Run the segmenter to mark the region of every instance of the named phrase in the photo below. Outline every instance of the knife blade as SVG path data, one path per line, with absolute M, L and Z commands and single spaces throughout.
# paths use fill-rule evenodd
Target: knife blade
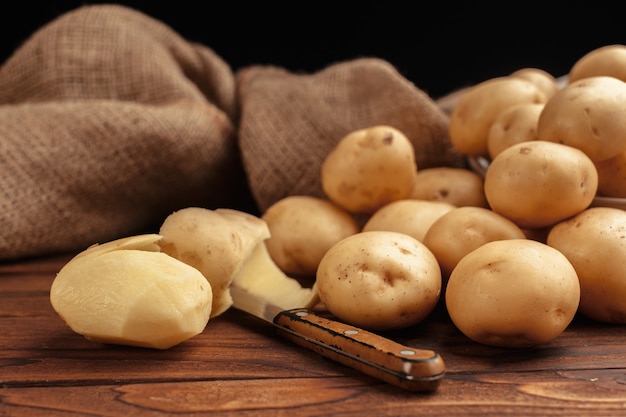
M 445 374 L 445 364 L 440 355 L 432 350 L 418 349 L 401 344 L 382 336 L 357 327 L 317 315 L 312 309 L 306 308 L 285 309 L 278 307 L 238 286 L 232 285 L 230 291 L 234 302 L 233 306 L 237 309 L 253 315 L 272 324 L 280 335 L 300 346 L 375 378 L 409 391 L 422 392 L 436 390 Z

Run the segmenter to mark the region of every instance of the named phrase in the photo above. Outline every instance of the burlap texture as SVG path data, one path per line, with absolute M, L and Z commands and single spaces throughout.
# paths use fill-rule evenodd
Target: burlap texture
M 254 197 L 261 210 L 287 195 L 305 194 L 323 197 L 320 170 L 324 158 L 342 137 L 354 130 L 376 125 L 390 125 L 404 132 L 414 145 L 418 169 L 442 165 L 461 166 L 462 158 L 451 146 L 447 131 L 448 117 L 429 96 L 404 77 L 388 62 L 375 58 L 363 58 L 334 64 L 315 74 L 294 74 L 280 68 L 260 66 L 245 68 L 237 73 L 237 81 L 241 115 L 238 134 L 244 166 L 247 172 Z
M 191 205 L 222 206 L 231 204 L 232 191 L 244 176 L 240 166 L 233 121 L 236 112 L 234 75 L 228 65 L 207 47 L 187 42 L 165 25 L 137 11 L 118 6 L 89 6 L 64 14 L 35 33 L 0 67 L 0 258 L 8 259 L 81 249 L 93 243 L 105 241 L 151 227 L 175 209 Z
M 322 195 L 319 170 L 324 157 L 342 136 L 357 128 L 389 123 L 406 133 L 414 143 L 419 167 L 462 164 L 460 156 L 453 151 L 447 136 L 447 117 L 426 94 L 399 74 L 390 63 L 374 58 L 335 63 L 315 74 L 293 74 L 281 68 L 254 66 L 236 72 L 207 46 L 185 40 L 166 25 L 138 11 L 115 5 L 84 6 L 57 18 L 36 32 L 0 67 L 0 261 L 81 250 L 90 245 L 143 231 L 154 231 L 171 211 L 190 206 L 233 208 L 260 212 L 282 196 L 297 194 Z

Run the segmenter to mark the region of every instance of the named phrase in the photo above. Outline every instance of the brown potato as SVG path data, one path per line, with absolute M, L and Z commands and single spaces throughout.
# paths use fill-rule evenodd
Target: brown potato
M 381 207 L 390 202 L 410 197 L 415 184 L 417 167 L 413 145 L 402 131 L 389 126 L 375 126 L 358 130 L 346 135 L 326 157 L 321 168 L 321 179 L 323 190 L 331 201 L 354 214 L 372 214 Z
M 472 206 L 487 207 L 487 202 L 484 193 L 482 176 L 473 171 L 464 168 L 446 167 L 434 167 L 425 169 L 418 170 L 415 186 L 412 193 L 411 198 L 425 200 L 446 202 L 458 207 L 463 206 Z
M 626 151 L 616 156 L 602 161 L 596 162 L 596 166 L 598 173 L 599 182 L 598 187 L 598 196 L 609 197 L 626 198 Z
M 555 248 L 565 255 L 576 270 L 581 285 L 581 295 L 579 311 L 584 315 L 597 321 L 626 324 L 626 277 L 623 273 L 626 269 L 626 212 L 617 208 L 603 207 L 592 207 L 572 218 L 555 225 L 548 235 L 547 244 Z
M 559 88 L 558 80 L 553 75 L 546 71 L 538 68 L 529 67 L 527 68 L 522 68 L 511 73 L 510 76 L 525 79 L 534 83 L 545 94 L 547 98 L 551 97 Z
M 510 239 L 489 242 L 470 253 L 461 260 L 451 274 L 445 292 L 445 303 L 451 319 L 458 329 L 474 341 L 493 346 L 519 348 L 528 347 L 549 342 L 559 336 L 573 320 L 580 300 L 580 288 L 576 270 L 562 253 L 546 244 L 526 239 Z
M 596 76 L 611 76 L 626 82 L 626 45 L 615 44 L 600 47 L 589 52 L 580 58 L 572 67 L 569 73 L 568 78 L 570 83 L 574 82 L 581 79 Z
M 594 164 L 588 156 L 579 149 L 562 144 L 538 140 L 519 143 L 504 150 L 491 162 L 485 176 L 485 194 L 492 210 L 508 218 L 521 227 L 531 229 L 549 226 L 574 215 L 589 207 L 596 194 L 598 185 L 598 174 Z
M 523 231 L 514 223 L 508 219 L 486 208 L 466 206 L 456 208 L 443 215 L 432 224 L 424 237 L 423 242 L 433 253 L 437 259 L 442 271 L 442 276 L 445 281 L 458 262 L 468 253 L 490 241 L 525 237 Z
M 622 117 L 626 104 L 626 83 L 616 78 L 605 76 L 596 76 L 582 79 L 571 83 L 556 93 L 545 105 L 537 125 L 537 137 L 541 140 L 565 144 L 582 150 L 595 162 L 611 158 L 626 151 L 626 117 Z
M 449 133 L 452 144 L 458 151 L 464 154 L 474 156 L 488 156 L 487 137 L 491 125 L 501 112 L 511 106 L 521 103 L 545 103 L 547 99 L 546 95 L 532 82 L 521 78 L 513 77 L 496 77 L 476 85 L 462 95 L 455 106 L 450 117 Z
M 338 241 L 361 230 L 356 220 L 346 211 L 328 200 L 310 196 L 294 196 L 286 197 L 274 203 L 263 213 L 262 218 L 267 224 L 271 235 L 265 242 L 268 251 L 272 259 L 285 273 L 294 275 L 314 277 L 320 260 L 329 248 Z
M 522 103 L 511 107 L 501 112 L 499 116 L 495 119 L 488 132 L 487 141 L 487 145 L 489 156 L 493 159 L 503 150 L 514 144 L 528 141 L 537 140 L 537 126 L 540 115 L 545 103 Z
M 359 233 L 348 237 L 335 244 L 326 254 L 319 265 L 316 282 L 320 298 L 330 312 L 341 320 L 368 330 L 391 330 L 405 328 L 415 324 L 427 317 L 437 304 L 441 291 L 441 273 L 435 257 L 421 242 L 406 234 L 388 231 L 371 231 Z
M 172 213 L 166 217 L 159 230 L 162 239 L 158 242 L 162 252 L 192 266 L 200 271 L 211 285 L 213 294 L 211 317 L 217 317 L 233 305 L 229 289 L 234 275 L 244 264 L 256 247 L 263 244 L 263 240 L 269 237 L 269 230 L 265 222 L 258 217 L 241 211 L 223 208 L 212 210 L 201 207 L 186 207 Z M 236 244 L 224 244 L 224 242 L 236 242 Z
M 421 242 L 433 222 L 446 213 L 455 208 L 454 205 L 441 201 L 434 201 L 414 199 L 407 199 L 393 202 L 382 207 L 371 216 L 363 226 L 362 231 L 393 231 L 408 234 Z

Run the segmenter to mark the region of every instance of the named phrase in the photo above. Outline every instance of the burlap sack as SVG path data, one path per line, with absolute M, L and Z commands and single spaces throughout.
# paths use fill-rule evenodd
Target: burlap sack
M 85 6 L 62 16 L 35 33 L 0 67 L 0 259 L 8 259 L 81 249 L 89 245 L 141 231 L 161 222 L 173 210 L 187 206 L 231 206 L 245 179 L 236 145 L 233 121 L 236 112 L 234 75 L 228 65 L 208 47 L 187 42 L 165 25 L 139 12 L 120 6 Z
M 438 166 L 462 166 L 462 157 L 452 147 L 447 133 L 448 117 L 429 96 L 404 77 L 388 62 L 375 58 L 364 58 L 333 64 L 315 74 L 296 74 L 277 67 L 255 66 L 242 69 L 236 74 L 241 115 L 238 134 L 243 161 L 255 200 L 262 211 L 278 200 L 288 195 L 305 194 L 324 197 L 321 185 L 320 168 L 325 157 L 341 138 L 353 130 L 381 124 L 390 125 L 404 132 L 415 146 L 418 168 Z
M 55 19 L 32 35 L 0 68 L 0 261 L 81 250 L 92 244 L 147 231 L 155 231 L 169 213 L 185 206 L 227 207 L 259 213 L 286 195 L 301 194 L 322 196 L 319 172 L 322 160 L 342 136 L 355 129 L 380 124 L 390 124 L 405 132 L 415 145 L 419 167 L 462 164 L 461 157 L 452 150 L 447 134 L 447 117 L 428 96 L 401 75 L 388 63 L 378 59 L 362 59 L 334 64 L 315 74 L 294 74 L 280 68 L 252 66 L 236 73 L 207 46 L 186 41 L 166 25 L 135 10 L 115 5 L 84 6 Z

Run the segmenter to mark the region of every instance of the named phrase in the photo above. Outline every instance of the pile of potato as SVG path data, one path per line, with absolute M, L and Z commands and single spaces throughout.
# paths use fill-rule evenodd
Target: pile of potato
M 593 51 L 581 58 L 563 80 L 536 68 L 524 68 L 509 75 L 491 79 L 463 91 L 451 110 L 449 132 L 453 146 L 470 158 L 482 158 L 490 163 L 482 175 L 472 170 L 446 167 L 418 169 L 409 139 L 392 126 L 375 126 L 350 133 L 337 144 L 322 166 L 321 179 L 327 198 L 290 197 L 278 202 L 263 215 L 272 235 L 265 243 L 276 264 L 290 272 L 315 278 L 321 302 L 339 319 L 372 330 L 402 329 L 424 320 L 442 297 L 452 322 L 468 337 L 478 342 L 502 347 L 525 347 L 547 342 L 561 334 L 578 312 L 601 322 L 626 323 L 626 277 L 621 277 L 626 265 L 626 212 L 614 207 L 601 207 L 601 197 L 626 198 L 626 46 L 610 45 Z
M 292 195 L 276 202 L 259 217 L 229 209 L 186 208 L 168 216 L 157 234 L 134 236 L 90 247 L 69 261 L 57 275 L 50 291 L 51 304 L 68 326 L 92 341 L 167 349 L 202 332 L 210 319 L 220 315 L 234 304 L 230 290 L 234 284 L 286 309 L 316 305 L 320 300 L 338 319 L 365 329 L 381 331 L 403 329 L 422 322 L 441 301 L 457 329 L 476 342 L 503 347 L 526 347 L 548 342 L 559 336 L 579 313 L 599 322 L 626 323 L 626 210 L 626 137 L 626 45 L 610 45 L 590 52 L 577 61 L 565 79 L 557 79 L 540 69 L 526 68 L 463 90 L 450 110 L 450 142 L 471 161 L 478 159 L 489 162 L 482 170 L 446 167 L 419 169 L 411 141 L 400 130 L 383 124 L 348 133 L 326 157 L 320 172 L 325 198 Z

